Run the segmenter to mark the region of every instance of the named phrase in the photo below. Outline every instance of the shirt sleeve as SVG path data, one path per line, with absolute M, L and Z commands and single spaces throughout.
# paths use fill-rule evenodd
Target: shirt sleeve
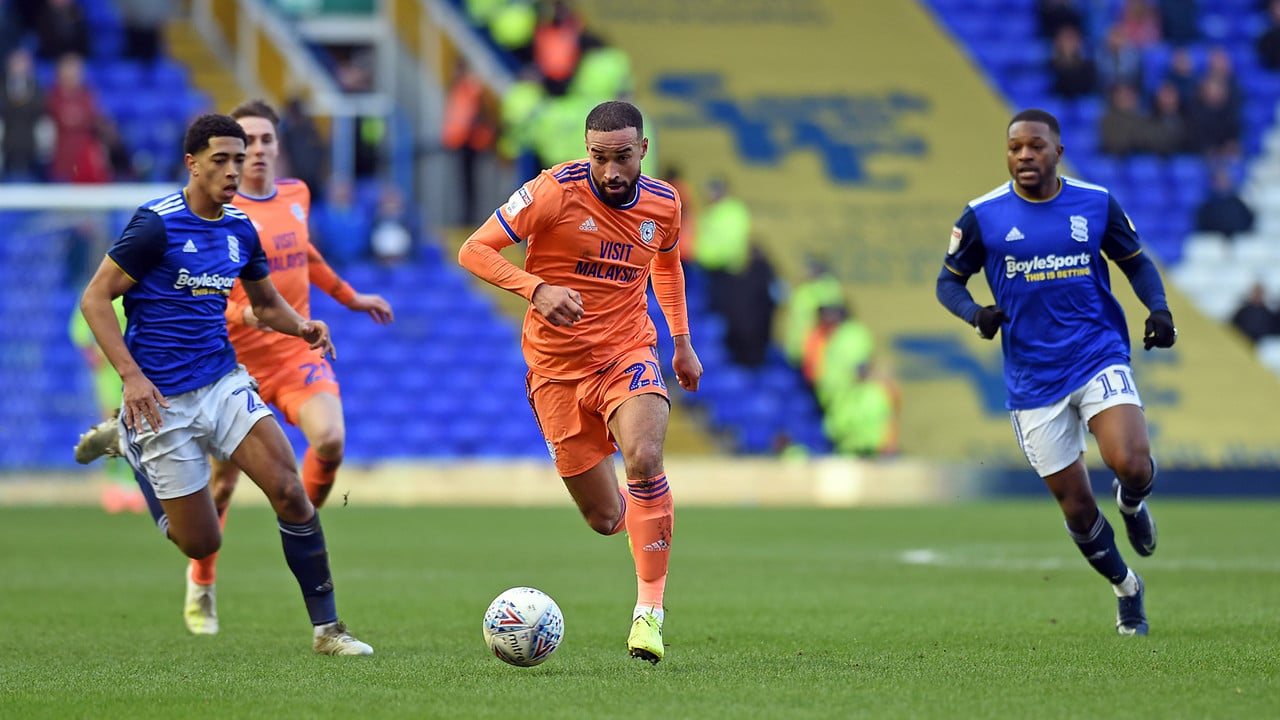
M 551 227 L 558 217 L 563 197 L 557 181 L 546 172 L 520 188 L 478 229 L 464 242 L 459 252 L 459 263 L 466 269 L 487 282 L 531 300 L 534 292 L 543 281 L 537 276 L 517 266 L 500 255 L 501 249 L 513 243 L 524 242 L 541 229 Z
M 344 306 L 352 300 L 356 293 L 352 286 L 341 278 L 332 268 L 313 244 L 308 244 L 308 274 L 311 284 L 319 288 L 339 303 Z
M 1109 204 L 1106 229 L 1101 245 L 1103 252 L 1113 261 L 1120 262 L 1133 257 L 1142 252 L 1141 242 L 1137 232 L 1131 220 L 1123 210 L 1114 196 L 1108 195 Z
M 949 270 L 957 275 L 966 276 L 975 274 L 983 269 L 986 259 L 985 248 L 976 215 L 971 207 L 966 207 L 962 214 L 952 229 L 944 265 Z
M 678 195 L 675 199 L 675 209 L 673 223 L 672 240 L 667 247 L 661 249 L 655 255 L 651 263 L 652 283 L 655 297 L 665 316 L 671 336 L 686 335 L 690 334 L 683 269 L 677 248 L 680 230 L 680 201 Z
M 246 243 L 248 244 L 249 260 L 242 269 L 239 276 L 242 280 L 253 281 L 260 281 L 269 277 L 269 263 L 258 234 L 253 225 L 246 220 L 243 224 L 242 236 L 246 238 Z
M 155 211 L 139 207 L 119 237 L 107 251 L 108 257 L 135 283 L 140 281 L 148 272 L 162 261 L 167 245 L 167 231 L 160 216 Z

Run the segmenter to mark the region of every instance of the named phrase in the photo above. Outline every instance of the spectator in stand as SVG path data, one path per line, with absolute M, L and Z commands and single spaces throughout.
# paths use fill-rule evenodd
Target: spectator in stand
M 123 54 L 125 58 L 137 60 L 150 64 L 155 62 L 162 54 L 161 30 L 171 16 L 175 4 L 169 0 L 115 0 L 123 20 L 125 39 Z
M 463 59 L 459 58 L 454 66 L 452 80 L 447 93 L 442 131 L 442 143 L 456 159 L 461 200 L 458 204 L 460 214 L 455 225 L 473 226 L 483 221 L 477 214 L 477 175 L 480 161 L 493 150 L 496 138 L 495 120 L 488 91 L 483 83 Z
M 1197 231 L 1220 233 L 1230 240 L 1239 234 L 1251 232 L 1254 226 L 1255 218 L 1254 212 L 1243 200 L 1238 193 L 1230 173 L 1223 167 L 1215 167 L 1212 172 L 1210 190 L 1197 208 L 1195 215 Z
M 1147 136 L 1150 130 L 1148 119 L 1140 107 L 1138 93 L 1134 86 L 1127 83 L 1118 83 L 1111 88 L 1109 102 L 1099 121 L 1099 139 L 1102 152 L 1110 155 L 1125 156 L 1147 150 Z
M 1188 115 L 1192 102 L 1198 91 L 1199 77 L 1192 54 L 1188 48 L 1180 47 L 1173 50 L 1162 82 L 1172 83 L 1176 88 L 1179 96 L 1181 113 Z
M 1119 16 L 1116 21 L 1114 27 L 1119 30 L 1128 45 L 1144 50 L 1159 43 L 1162 38 L 1162 21 L 1159 9 L 1148 0 L 1124 0 Z
M 540 170 L 537 154 L 535 150 L 535 131 L 538 113 L 544 109 L 547 98 L 542 76 L 536 65 L 528 63 L 522 67 L 515 80 L 501 96 L 499 109 L 500 133 L 497 142 L 499 157 L 515 163 L 514 177 L 535 177 Z
M 383 265 L 390 266 L 398 265 L 408 259 L 414 249 L 414 237 L 405 216 L 405 206 L 401 191 L 393 186 L 386 186 L 381 194 L 373 227 L 370 236 L 370 249 L 374 257 Z
M 35 181 L 43 176 L 41 164 L 42 156 L 47 154 L 47 143 L 40 143 L 38 128 L 49 121 L 45 114 L 45 99 L 40 91 L 34 72 L 31 54 L 20 48 L 12 51 L 7 57 L 4 81 L 0 91 L 0 125 L 3 129 L 3 139 L 0 143 L 0 178 L 16 181 Z
M 1198 92 L 1188 109 L 1188 134 L 1192 149 L 1208 156 L 1212 160 L 1229 160 L 1238 158 L 1240 152 L 1239 145 L 1241 130 L 1240 113 L 1231 107 L 1229 91 L 1221 78 L 1207 75 L 1200 83 Z
M 1037 0 L 1037 17 L 1040 36 L 1046 39 L 1054 39 L 1063 27 L 1072 27 L 1083 34 L 1087 28 L 1086 15 L 1085 11 L 1080 0 Z
M 832 335 L 848 318 L 848 310 L 842 300 L 833 300 L 823 304 L 815 311 L 815 320 L 804 340 L 800 362 L 801 375 L 811 388 L 816 392 L 818 382 L 823 370 L 826 346 Z
M 1053 48 L 1050 64 L 1053 80 L 1052 91 L 1055 95 L 1066 98 L 1075 98 L 1092 95 L 1097 91 L 1097 68 L 1094 60 L 1086 54 L 1081 33 L 1078 28 L 1064 24 L 1053 38 Z
M 46 0 L 36 22 L 37 46 L 36 56 L 43 60 L 57 60 L 68 54 L 73 54 L 83 57 L 88 56 L 90 49 L 90 38 L 87 22 L 77 0 Z
M 808 345 L 814 329 L 820 322 L 821 308 L 839 307 L 843 311 L 843 289 L 841 284 L 826 264 L 816 257 L 809 256 L 805 260 L 806 276 L 789 294 L 786 311 L 786 324 L 783 343 L 784 354 L 792 364 L 803 368 L 804 363 L 808 360 Z M 813 382 L 813 377 L 806 378 Z
M 1196 42 L 1199 38 L 1199 13 L 1198 0 L 1158 0 L 1158 11 L 1161 21 L 1161 33 L 1164 41 L 1175 46 L 1183 46 Z
M 574 11 L 562 0 L 552 0 L 547 16 L 539 21 L 533 35 L 533 60 L 541 72 L 549 94 L 560 95 L 566 91 L 577 67 L 581 51 L 583 23 Z
M 1153 97 L 1153 106 L 1149 125 L 1147 149 L 1156 154 L 1167 156 L 1185 152 L 1188 148 L 1186 121 L 1181 111 L 1181 102 L 1176 85 L 1168 81 L 1163 81 L 1157 89 Z
M 755 368 L 765 364 L 773 333 L 773 323 L 776 307 L 776 271 L 763 249 L 757 244 L 750 245 L 748 261 L 745 268 L 731 279 L 734 289 L 734 300 L 726 309 L 725 317 L 726 323 L 725 345 L 729 355 L 735 364 L 744 367 Z
M 112 180 L 122 182 L 132 182 L 138 180 L 138 174 L 134 166 L 132 154 L 126 145 L 117 125 L 112 119 L 104 115 L 99 115 L 96 129 L 97 135 L 105 153 Z
M 98 136 L 99 112 L 96 99 L 83 80 L 84 66 L 81 57 L 69 53 L 58 61 L 55 84 L 47 95 L 46 108 L 57 132 L 50 178 L 56 182 L 102 183 L 110 181 L 110 170 L 106 153 Z
M 1243 304 L 1236 310 L 1231 319 L 1232 325 L 1246 337 L 1255 346 L 1262 338 L 1280 335 L 1280 314 L 1266 303 L 1264 286 L 1259 282 L 1254 282 Z
M 324 197 L 327 191 L 327 148 L 311 116 L 307 113 L 301 98 L 295 95 L 286 102 L 280 125 L 281 143 L 287 170 L 282 176 L 293 177 L 305 183 L 311 190 L 314 197 Z
M 1236 114 L 1242 113 L 1244 104 L 1243 93 L 1234 68 L 1234 63 L 1230 55 L 1223 46 L 1215 46 L 1209 51 L 1206 62 L 1204 77 L 1219 79 L 1227 92 L 1227 103 Z
M 853 377 L 833 399 L 824 413 L 823 429 L 837 453 L 865 458 L 882 457 L 896 454 L 898 450 L 898 421 L 900 414 L 900 392 L 891 377 L 868 360 L 853 368 L 844 370 Z
M 871 360 L 875 347 L 874 338 L 869 328 L 854 316 L 851 310 L 847 310 L 847 314 L 830 334 L 822 350 L 821 364 L 817 369 L 816 396 L 822 407 L 827 408 L 856 380 L 855 369 Z
M 7 58 L 16 49 L 20 46 L 25 30 L 20 16 L 13 6 L 14 3 L 7 0 L 0 0 L 0 54 Z
M 1097 64 L 1099 87 L 1110 88 L 1118 84 L 1124 83 L 1136 87 L 1141 87 L 1143 79 L 1143 51 L 1128 40 L 1122 30 L 1117 26 L 1113 26 L 1106 34 L 1105 41 L 1099 53 Z
M 722 317 L 727 317 L 735 300 L 734 278 L 745 270 L 750 257 L 751 213 L 746 203 L 729 192 L 725 181 L 721 178 L 713 178 L 708 185 L 708 201 L 699 215 L 699 237 L 695 253 L 695 262 L 706 273 L 711 310 Z
M 677 191 L 682 200 L 680 214 L 681 227 L 679 252 L 682 261 L 688 263 L 694 262 L 694 256 L 697 239 L 696 217 L 698 213 L 694 193 L 684 178 L 683 170 L 676 166 L 668 166 L 661 177 Z
M 1267 5 L 1268 26 L 1265 31 L 1258 37 L 1256 47 L 1259 61 L 1262 67 L 1272 71 L 1280 70 L 1280 0 L 1271 0 Z
M 324 257 L 335 267 L 344 267 L 369 256 L 371 222 L 367 212 L 355 200 L 353 187 L 347 180 L 335 178 L 329 185 L 327 200 L 321 207 L 313 210 L 317 243 Z
M 537 21 L 537 12 L 531 0 L 509 0 L 492 15 L 487 26 L 490 36 L 497 45 L 509 52 L 520 64 L 533 61 L 533 42 Z

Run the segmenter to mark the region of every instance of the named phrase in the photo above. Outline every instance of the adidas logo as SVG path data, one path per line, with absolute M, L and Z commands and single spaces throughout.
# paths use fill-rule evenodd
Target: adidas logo
M 1019 229 L 1015 225 L 1007 234 L 1005 238 L 1005 242 L 1010 242 L 1025 239 L 1025 237 Z
M 194 243 L 192 239 L 188 239 L 185 244 L 183 248 L 183 253 L 197 253 L 198 250 Z
M 646 552 L 660 552 L 669 550 L 669 545 L 665 540 L 660 539 L 643 547 L 642 550 Z
M 598 227 L 595 223 L 592 217 L 589 216 L 578 228 L 580 230 L 594 232 L 598 231 Z

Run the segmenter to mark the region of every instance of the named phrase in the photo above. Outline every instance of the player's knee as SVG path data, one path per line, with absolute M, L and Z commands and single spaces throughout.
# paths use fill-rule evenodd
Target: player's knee
M 629 452 L 624 453 L 625 464 L 628 478 L 651 478 L 663 474 L 663 450 L 660 442 L 640 443 Z
M 220 549 L 222 537 L 219 533 L 189 538 L 184 538 L 176 541 L 184 554 L 193 559 L 202 559 L 216 552 Z
M 343 454 L 345 441 L 344 432 L 340 429 L 328 429 L 318 434 L 310 444 L 313 451 L 320 457 L 327 460 L 340 460 Z
M 597 533 L 603 535 L 613 535 L 621 519 L 620 510 L 612 513 L 604 512 L 597 512 L 593 511 L 584 513 L 584 518 L 592 530 Z
M 1138 449 L 1128 453 L 1112 468 L 1123 484 L 1133 486 L 1143 486 L 1151 480 L 1151 474 L 1152 466 L 1148 452 Z

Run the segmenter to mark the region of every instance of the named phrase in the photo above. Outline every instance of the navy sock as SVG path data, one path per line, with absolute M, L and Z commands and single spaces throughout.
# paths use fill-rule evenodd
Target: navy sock
M 300 524 L 292 524 L 278 518 L 285 558 L 299 584 L 312 624 L 317 625 L 335 622 L 337 618 L 336 608 L 325 540 L 317 512 L 308 522 Z
M 1083 536 L 1068 529 L 1069 534 L 1092 567 L 1110 581 L 1113 585 L 1121 582 L 1128 576 L 1128 568 L 1120 554 L 1115 542 L 1113 530 L 1103 514 L 1099 511 L 1095 523 L 1089 532 Z
M 1151 478 L 1145 486 L 1141 488 L 1131 488 L 1121 483 L 1119 493 L 1120 500 L 1126 507 L 1135 508 L 1147 497 L 1151 494 L 1153 487 L 1156 474 L 1156 463 L 1153 457 L 1150 458 L 1152 471 Z

